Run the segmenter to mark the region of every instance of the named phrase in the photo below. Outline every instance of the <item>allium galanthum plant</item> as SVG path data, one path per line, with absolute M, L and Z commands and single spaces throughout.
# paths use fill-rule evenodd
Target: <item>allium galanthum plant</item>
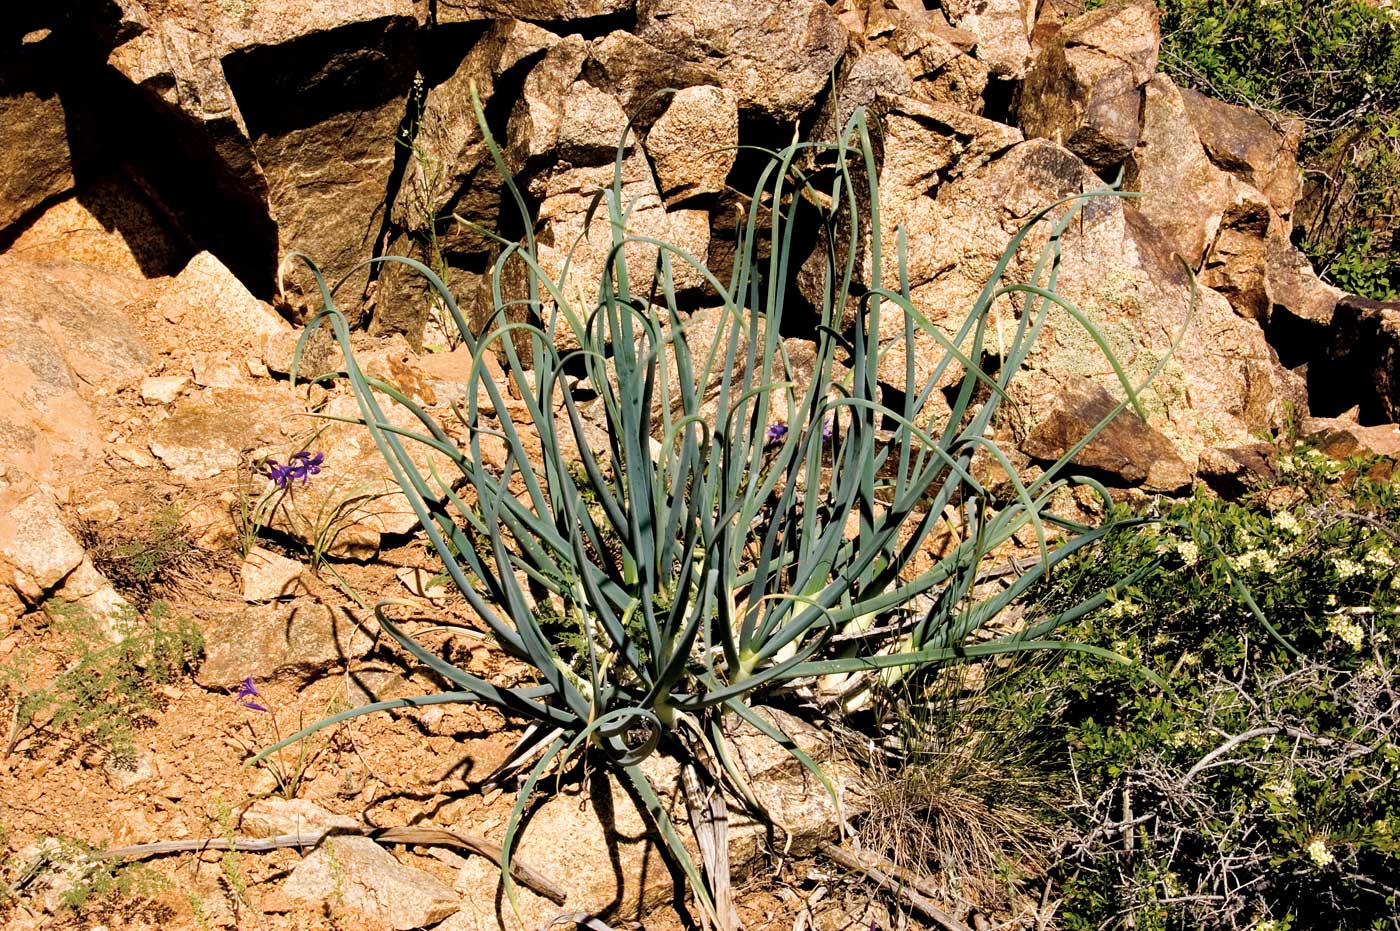
M 392 385 L 366 374 L 356 363 L 349 327 L 320 271 L 304 255 L 324 302 L 307 331 L 328 325 L 341 348 L 362 418 L 452 580 L 503 650 L 534 668 L 534 682 L 511 687 L 488 682 L 420 644 L 383 601 L 375 608 L 381 627 L 417 659 L 453 684 L 451 691 L 376 703 L 326 718 L 263 753 L 355 715 L 398 707 L 481 701 L 541 728 L 504 841 L 506 865 L 527 799 L 541 777 L 576 751 L 587 750 L 628 779 L 710 918 L 725 868 L 707 860 L 705 884 L 640 763 L 656 750 L 675 756 L 749 809 L 763 811 L 728 749 L 728 724 L 741 720 L 781 744 L 834 792 L 821 768 L 754 706 L 801 683 L 838 682 L 842 696 L 869 692 L 902 670 L 1027 650 L 1076 648 L 1053 636 L 1061 625 L 1111 598 L 1111 590 L 1017 631 L 987 631 L 988 624 L 1064 559 L 1115 530 L 1072 523 L 1051 513 L 1048 502 L 1069 482 L 1062 469 L 1098 432 L 1094 429 L 1038 477 L 1024 483 L 991 439 L 993 417 L 1051 314 L 1061 313 L 1106 345 L 1088 317 L 1055 292 L 1061 238 L 1088 198 L 1120 194 L 1107 188 L 1035 212 L 1010 242 L 975 304 L 951 332 L 930 322 L 909 293 L 903 232 L 883 243 L 876 164 L 864 109 L 858 109 L 834 144 L 797 143 L 775 154 L 761 175 L 728 282 L 676 245 L 630 231 L 619 154 L 612 187 L 598 194 L 612 244 L 592 306 L 573 306 L 566 282 L 544 270 L 534 244 L 534 222 L 477 107 L 485 142 L 523 216 L 524 241 L 505 241 L 487 279 L 495 310 L 483 327 L 471 327 L 442 279 L 418 261 L 387 256 L 424 276 L 475 359 L 456 413 L 468 437 L 459 446 L 433 416 Z M 811 366 L 798 376 L 781 338 L 797 266 L 794 229 L 812 221 L 828 229 L 830 245 Z M 976 584 L 987 558 L 1017 535 L 1038 541 L 1042 559 L 1011 585 L 989 593 Z M 703 277 L 720 322 L 713 342 L 697 342 L 674 286 L 677 264 Z M 963 514 L 962 537 L 939 558 L 914 561 L 952 506 Z M 1028 285 L 1002 280 L 1015 257 L 1038 228 L 1049 230 Z M 990 309 L 1000 301 L 1015 322 L 999 346 L 1000 370 L 987 372 Z M 910 360 L 895 393 L 883 391 L 881 360 L 899 346 Z M 978 455 L 1003 464 L 1001 495 L 972 473 Z M 411 445 L 424 445 L 450 462 L 452 474 L 416 465 Z M 796 162 L 818 158 L 830 187 L 820 193 Z M 1135 405 L 1139 390 L 1110 358 L 1126 396 L 1109 418 Z M 566 372 L 579 372 L 597 400 L 585 411 Z M 387 404 L 399 405 L 419 422 L 413 430 L 391 425 Z M 934 395 L 951 399 L 951 412 L 931 422 Z M 501 360 L 514 404 L 485 359 Z M 482 453 L 486 436 L 507 449 L 504 458 Z M 898 280 L 881 277 L 892 245 Z M 525 295 L 506 295 L 510 278 L 524 281 Z M 1086 652 L 1122 661 L 1106 649 L 1085 646 Z M 915 354 L 931 362 L 918 377 Z

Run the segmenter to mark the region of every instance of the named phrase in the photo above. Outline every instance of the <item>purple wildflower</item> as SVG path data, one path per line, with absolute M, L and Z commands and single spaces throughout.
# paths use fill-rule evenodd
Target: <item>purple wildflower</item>
M 303 450 L 292 455 L 289 464 L 283 465 L 272 459 L 266 460 L 267 476 L 280 488 L 285 488 L 296 479 L 300 479 L 303 485 L 307 484 L 311 475 L 319 474 L 324 458 L 324 453 L 313 453 Z
M 788 432 L 788 426 L 784 423 L 780 421 L 775 421 L 767 426 L 765 434 L 765 446 L 770 447 L 781 442 L 786 436 Z
M 268 459 L 265 464 L 268 476 L 279 488 L 285 488 L 290 480 L 293 467 L 289 465 L 285 466 L 272 459 Z
M 824 441 L 830 441 L 833 435 L 834 429 L 834 415 L 828 415 L 824 422 L 822 430 L 822 436 Z
M 297 477 L 301 478 L 304 485 L 308 482 L 310 475 L 319 474 L 324 458 L 324 454 L 320 452 L 313 454 L 307 451 L 302 451 L 292 455 L 292 460 L 301 462 L 291 468 L 297 470 Z
M 267 713 L 270 709 L 252 700 L 256 697 L 261 697 L 255 686 L 251 675 L 244 680 L 235 696 L 235 700 L 241 706 L 251 710 Z

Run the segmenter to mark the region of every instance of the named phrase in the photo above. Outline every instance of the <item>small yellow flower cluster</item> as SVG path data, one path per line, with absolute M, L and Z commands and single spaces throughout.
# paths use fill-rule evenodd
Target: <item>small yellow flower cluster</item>
M 1175 552 L 1187 566 L 1195 565 L 1199 559 L 1199 546 L 1193 541 L 1187 541 L 1179 541 L 1174 546 Z
M 1362 559 L 1365 564 L 1381 569 L 1393 569 L 1396 565 L 1396 561 L 1392 554 L 1385 547 L 1376 547 L 1368 551 Z
M 1270 552 L 1259 549 L 1251 549 L 1236 557 L 1236 563 L 1238 567 L 1246 570 L 1255 569 L 1266 574 L 1273 574 L 1279 566 L 1277 558 Z
M 1361 575 L 1363 574 L 1365 570 L 1362 564 L 1354 560 L 1343 558 L 1334 559 L 1334 566 L 1340 579 L 1346 579 Z
M 1313 837 L 1304 848 L 1307 855 L 1317 866 L 1322 867 L 1332 864 L 1335 858 L 1328 849 L 1324 840 L 1320 837 Z
M 1272 520 L 1273 525 L 1280 531 L 1291 537 L 1295 537 L 1299 535 L 1303 532 L 1303 526 L 1292 513 L 1284 511 L 1274 516 Z
M 1328 630 L 1348 644 L 1354 650 L 1359 650 L 1364 642 L 1364 631 L 1358 623 L 1339 614 L 1331 617 L 1328 622 Z
M 1271 783 L 1265 786 L 1265 790 L 1272 795 L 1283 801 L 1290 802 L 1294 801 L 1296 789 L 1294 784 L 1290 778 L 1284 778 L 1275 783 Z
M 1108 616 L 1117 619 L 1134 617 L 1140 614 L 1142 610 L 1142 606 L 1126 598 L 1113 601 L 1107 612 Z

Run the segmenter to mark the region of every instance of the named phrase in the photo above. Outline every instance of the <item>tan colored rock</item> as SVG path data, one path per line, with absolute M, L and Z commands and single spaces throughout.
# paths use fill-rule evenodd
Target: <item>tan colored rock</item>
M 226 348 L 254 349 L 265 339 L 287 337 L 294 329 L 267 304 L 254 297 L 243 283 L 214 255 L 203 251 L 192 258 L 166 288 L 156 305 L 157 313 L 170 323 L 199 333 Z
M 1261 114 L 1247 108 L 1214 100 L 1188 88 L 1179 91 L 1188 117 L 1212 163 L 1263 193 L 1280 217 L 1289 218 L 1301 192 L 1301 174 L 1297 161 L 1298 148 L 1304 133 L 1304 123 L 1295 119 L 1282 119 L 1277 127 Z
M 630 11 L 636 0 L 440 0 L 436 14 L 438 23 L 450 23 L 510 17 L 539 22 L 562 23 L 574 20 L 601 17 Z
M 196 353 L 192 361 L 192 368 L 194 383 L 202 388 L 235 388 L 247 382 L 246 367 L 235 362 L 231 355 L 226 352 Z
M 885 48 L 871 48 L 853 56 L 848 56 L 836 85 L 836 94 L 826 102 L 818 119 L 815 136 L 828 139 L 837 137 L 858 107 L 870 108 L 880 97 L 907 98 L 913 93 L 913 81 L 906 63 L 900 56 Z
M 829 82 L 831 73 L 845 51 L 848 35 L 827 5 L 819 0 L 741 0 L 719 4 L 694 3 L 690 0 L 639 0 L 637 7 L 637 34 L 641 39 L 677 57 L 716 68 L 721 84 L 736 94 L 740 109 L 755 109 L 781 120 L 791 120 L 805 111 Z
M 4 473 L 0 478 L 0 574 L 6 586 L 18 594 L 28 605 L 37 606 L 63 582 L 86 558 L 85 551 L 66 525 L 51 497 L 21 475 Z
M 302 405 L 298 404 L 283 385 L 235 389 L 213 389 L 183 397 L 169 416 L 152 431 L 148 441 L 150 450 L 179 480 L 192 481 L 210 478 L 244 465 L 243 450 L 281 442 L 285 431 L 302 427 Z
M 1178 255 L 1193 268 L 1197 267 L 1220 227 L 1220 218 L 1239 190 L 1239 182 L 1211 163 L 1194 128 L 1180 90 L 1164 75 L 1157 75 L 1146 85 L 1141 139 L 1128 164 L 1124 185 L 1143 194 L 1136 206 L 1161 233 Z
M 83 181 L 80 191 L 52 205 L 30 223 L 6 250 L 8 255 L 34 262 L 73 260 L 119 275 L 148 278 L 176 274 L 189 258 L 190 248 L 150 201 L 127 180 L 111 176 Z
M 593 199 L 599 191 L 613 186 L 614 168 L 607 165 L 558 171 L 539 180 L 531 190 L 540 200 L 537 235 L 540 266 L 559 286 L 573 313 L 586 315 L 597 302 L 605 264 L 612 247 L 611 221 L 603 208 L 594 211 L 591 222 L 585 223 Z M 703 248 L 694 210 L 667 214 L 645 155 L 638 148 L 622 164 L 622 208 L 631 210 L 627 234 L 680 243 L 678 235 L 686 237 L 692 248 Z M 635 241 L 624 248 L 633 294 L 647 294 L 654 276 L 657 249 Z M 564 321 L 560 321 L 561 346 L 573 345 Z M 571 249 L 572 255 L 566 278 L 563 269 Z
M 1241 316 L 1264 323 L 1269 320 L 1272 303 L 1267 277 L 1271 239 L 1283 239 L 1286 235 L 1285 224 L 1273 211 L 1266 198 L 1254 189 L 1241 185 L 1236 191 L 1236 199 L 1222 211 L 1219 229 L 1208 250 L 1199 272 L 1200 282 L 1224 295 Z
M 61 515 L 53 494 L 17 470 L 0 468 L 0 611 L 7 618 L 38 607 L 52 596 L 83 607 L 115 637 L 120 633 L 115 624 L 129 613 L 130 607 L 88 557 Z
M 673 900 L 674 882 L 658 848 L 656 836 L 628 791 L 611 776 L 599 771 L 582 791 L 576 786 L 542 802 L 520 832 L 516 856 L 563 887 L 568 894 L 567 907 L 624 921 L 644 918 L 648 909 Z M 748 776 L 754 792 L 793 839 L 789 854 L 799 857 L 836 833 L 836 812 L 824 787 L 785 751 L 748 727 L 736 728 L 729 747 Z M 476 856 L 465 863 L 455 885 L 462 894 L 462 911 L 445 926 L 456 931 L 478 931 L 501 927 L 495 910 L 501 876 L 496 865 Z M 814 756 L 834 783 L 843 787 L 857 781 L 853 767 L 832 760 L 829 742 L 819 731 L 788 715 L 764 709 L 763 713 L 789 733 L 800 748 Z M 770 843 L 768 829 L 751 821 L 732 804 L 728 817 L 731 865 L 737 879 L 748 875 Z M 641 764 L 689 847 L 691 833 L 681 797 L 677 765 L 655 754 Z M 558 906 L 517 885 L 519 916 L 504 910 L 507 929 L 538 928 L 560 912 Z
M 166 405 L 174 402 L 191 384 L 191 379 L 188 375 L 150 376 L 141 382 L 140 393 L 143 402 L 153 405 Z
M 294 0 L 258 0 L 239 6 L 229 3 L 219 5 L 208 11 L 209 21 L 218 38 L 220 51 L 224 53 L 251 48 L 286 45 L 310 36 L 332 34 L 345 28 L 367 23 L 376 24 L 398 19 L 417 21 L 412 0 L 326 0 L 310 5 Z
M 1365 426 L 1340 418 L 1319 418 L 1312 417 L 1304 419 L 1299 428 L 1300 437 L 1315 444 L 1317 448 L 1334 459 L 1343 460 L 1352 456 L 1369 453 L 1393 459 L 1400 459 L 1400 427 L 1393 423 Z
M 615 159 L 620 142 L 629 150 L 634 144 L 634 138 L 630 132 L 625 141 L 622 134 L 627 128 L 627 116 L 615 98 L 585 81 L 579 80 L 570 85 L 564 96 L 562 117 L 559 122 L 557 151 L 560 158 L 574 165 L 609 164 Z
M 1192 468 L 1203 448 L 1243 442 L 1256 430 L 1278 422 L 1286 399 L 1301 407 L 1301 385 L 1280 366 L 1256 323 L 1239 318 L 1221 295 L 1201 288 L 1190 324 L 1190 280 L 1151 224 L 1119 198 L 1102 198 L 1086 205 L 1063 239 L 1058 290 L 1093 321 L 1135 385 L 1142 381 L 1186 327 L 1180 347 L 1142 399 L 1150 427 L 1172 442 L 1177 458 Z M 956 331 L 1016 230 L 1035 211 L 1066 196 L 1093 189 L 1102 183 L 1076 156 L 1044 140 L 1028 140 L 963 177 L 939 187 L 935 198 L 909 198 L 903 212 L 917 219 L 908 259 L 912 298 L 946 334 Z M 1118 399 L 1122 389 L 1093 339 L 1066 315 L 1054 312 L 1027 362 L 1027 369 L 1011 384 L 1024 435 L 1030 435 L 1066 389 L 1086 376 Z M 882 377 L 902 385 L 907 348 L 894 342 L 903 328 L 900 314 L 884 313 L 880 327 L 892 342 L 881 368 Z M 1049 231 L 1043 226 L 1028 237 L 1023 252 L 1009 268 L 1006 283 L 1026 281 Z M 913 350 L 919 379 L 927 378 L 942 353 L 930 336 L 918 335 Z M 1015 305 L 1009 302 L 993 310 L 993 328 L 1003 332 L 1015 323 Z
M 1221 112 L 1202 102 L 1188 103 L 1188 96 L 1160 74 L 1146 85 L 1141 141 L 1126 164 L 1125 184 L 1143 194 L 1136 204 L 1183 260 L 1200 271 L 1202 281 L 1224 293 L 1241 315 L 1260 320 L 1269 319 L 1275 305 L 1298 305 L 1298 311 L 1288 311 L 1294 319 L 1330 319 L 1332 297 L 1316 279 L 1305 259 L 1288 244 L 1290 222 L 1275 209 L 1274 199 L 1240 178 L 1249 177 L 1270 184 L 1282 204 L 1292 197 L 1281 178 L 1290 177 L 1288 147 L 1276 134 L 1245 119 L 1246 112 Z M 1225 133 L 1221 123 L 1228 118 L 1267 135 L 1270 144 L 1261 139 L 1254 147 L 1274 154 L 1250 156 L 1261 166 L 1258 170 L 1242 168 L 1246 155 L 1218 156 L 1236 167 L 1229 171 L 1217 166 L 1196 129 L 1198 123 L 1219 137 Z M 1270 165 L 1281 166 L 1272 175 L 1266 168 Z
M 897 226 L 903 226 L 910 244 L 908 268 L 912 281 L 923 281 L 945 273 L 955 261 L 954 256 L 941 254 L 919 245 L 944 238 L 943 217 L 939 215 L 930 196 L 944 183 L 970 174 L 1023 140 L 1019 131 L 945 104 L 931 104 L 910 98 L 881 96 L 872 111 L 879 122 L 873 133 L 880 141 L 882 160 L 880 176 L 880 212 L 884 250 L 881 282 L 886 286 L 898 281 L 897 255 L 891 247 Z M 808 298 L 819 305 L 827 255 L 826 249 L 820 245 L 800 270 L 798 283 Z M 862 247 L 858 270 L 868 284 L 872 279 L 867 246 Z
M 1158 7 L 1149 0 L 1111 0 L 1102 6 L 1069 21 L 1063 27 L 1062 38 L 1067 46 L 1094 50 L 1117 58 L 1131 67 L 1133 86 L 1141 86 L 1151 79 L 1157 68 L 1160 39 Z
M 149 349 L 121 311 L 125 307 L 149 298 L 145 283 L 117 277 L 79 263 L 31 263 L 0 256 L 0 401 L 0 460 L 18 464 L 37 479 L 47 480 L 67 464 L 82 463 L 101 452 L 100 428 L 84 395 L 89 392 L 110 393 L 135 384 L 145 375 L 152 358 Z
M 1042 48 L 1026 76 L 1018 98 L 1017 115 L 1026 136 L 1048 138 L 1065 147 L 1096 168 L 1106 168 L 1122 162 L 1138 143 L 1142 95 L 1139 89 L 1155 71 L 1159 37 L 1157 9 L 1151 0 L 1118 0 L 1067 22 Z
M 247 552 L 240 569 L 241 591 L 245 602 L 255 603 L 287 599 L 306 593 L 307 589 L 302 580 L 304 566 L 300 561 L 286 557 L 260 546 L 254 546 Z
M 703 85 L 680 90 L 671 99 L 665 111 L 646 134 L 645 147 L 654 164 L 663 196 L 671 204 L 694 196 L 721 192 L 736 156 L 738 140 L 738 109 L 736 96 L 725 88 Z
M 448 886 L 426 872 L 402 865 L 387 851 L 368 838 L 344 836 L 327 839 L 294 869 L 282 887 L 282 894 L 295 903 L 329 909 L 334 913 L 348 912 L 356 916 L 357 926 L 367 930 L 385 928 L 403 931 L 434 925 L 458 910 L 458 897 Z
M 976 46 L 976 36 L 963 30 L 954 29 L 938 11 L 900 12 L 893 17 L 893 27 L 887 46 L 904 59 L 913 82 L 911 95 L 926 101 L 953 105 L 972 113 L 981 114 L 984 94 L 989 78 L 989 70 L 985 64 L 970 54 Z
M 210 612 L 200 616 L 205 642 L 205 654 L 196 678 L 206 688 L 236 688 L 248 675 L 258 680 L 286 675 L 305 682 L 364 657 L 374 647 L 373 625 L 343 608 L 331 608 L 311 598 L 298 598 L 291 602 L 249 606 L 238 610 Z
M 354 828 L 359 825 L 353 817 L 331 813 L 307 799 L 291 799 L 269 798 L 255 801 L 242 813 L 240 825 L 243 832 L 256 837 L 266 837 L 297 833 L 312 833 L 334 828 Z
M 1055 400 L 1055 405 L 1020 446 L 1022 452 L 1045 462 L 1055 462 L 1097 427 L 1100 432 L 1070 461 L 1076 466 L 1107 474 L 1124 484 L 1141 486 L 1146 491 L 1175 492 L 1190 484 L 1193 472 L 1180 457 L 1172 443 L 1130 411 L 1123 411 L 1109 419 L 1118 403 L 1104 388 L 1085 379 L 1068 383 Z
M 667 212 L 666 219 L 672 238 L 667 241 L 692 256 L 701 268 L 671 253 L 673 284 L 678 292 L 713 289 L 702 273 L 711 235 L 710 215 L 707 211 L 695 209 L 678 209 Z
M 716 85 L 721 82 L 715 62 L 687 60 L 682 54 L 666 51 L 651 44 L 630 31 L 617 30 L 591 43 L 584 73 L 591 82 L 615 95 L 626 113 L 635 118 L 640 129 L 649 126 L 668 105 L 670 97 L 657 92 L 668 89 L 675 90 L 698 85 Z
M 507 136 L 507 154 L 514 170 L 536 170 L 556 158 L 560 139 L 560 128 L 565 116 L 565 98 L 580 76 L 587 53 L 587 45 L 581 37 L 573 36 L 550 48 L 526 78 L 523 88 L 511 113 Z
M 1030 60 L 1030 35 L 1033 27 L 1036 4 L 1030 0 L 949 0 L 943 4 L 943 9 L 954 26 L 977 36 L 976 57 L 986 64 L 992 74 L 1002 78 L 1019 79 L 1024 75 Z
M 1271 315 L 1276 321 L 1284 317 L 1312 332 L 1311 340 L 1320 340 L 1331 326 L 1336 306 L 1345 294 L 1342 290 L 1319 279 L 1306 257 L 1283 236 L 1271 236 L 1267 242 L 1266 265 L 1266 285 L 1271 304 Z

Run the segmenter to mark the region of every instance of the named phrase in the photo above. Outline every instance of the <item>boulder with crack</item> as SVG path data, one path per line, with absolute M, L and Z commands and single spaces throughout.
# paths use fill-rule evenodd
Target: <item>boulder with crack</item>
M 977 37 L 975 55 L 998 78 L 1015 79 L 1023 78 L 1030 61 L 1030 36 L 1034 23 L 1036 4 L 1033 0 L 949 0 L 941 5 L 953 25 Z
M 1203 448 L 1245 440 L 1253 431 L 1277 422 L 1285 399 L 1301 402 L 1302 387 L 1278 362 L 1257 324 L 1237 316 L 1222 296 L 1202 287 L 1192 308 L 1190 279 L 1150 222 L 1120 198 L 1104 197 L 1087 203 L 1064 234 L 1057 290 L 1092 320 L 1136 387 L 1182 337 L 1180 345 L 1143 399 L 1149 427 L 1170 440 L 1177 458 L 1193 469 Z M 950 335 L 968 312 L 1012 235 L 1037 210 L 1062 198 L 1103 184 L 1075 155 L 1045 140 L 1029 140 L 988 161 L 980 168 L 939 187 L 935 196 L 910 199 L 924 235 L 910 237 L 908 264 L 912 297 L 936 325 Z M 1023 373 L 1012 384 L 1013 405 L 1006 412 L 1021 419 L 1020 436 L 1031 435 L 1069 385 L 1087 377 L 1120 398 L 1122 389 L 1094 339 L 1065 313 L 1052 312 Z M 1008 283 L 1026 280 L 1050 230 L 1043 223 L 1027 240 L 1005 279 Z M 942 354 L 935 341 L 922 333 L 915 340 L 915 370 L 923 379 Z M 881 377 L 902 385 L 906 349 L 896 344 L 882 361 Z M 1008 301 L 992 307 L 992 332 L 1011 332 L 1020 304 Z M 887 308 L 880 322 L 893 338 L 902 331 L 902 317 Z M 936 420 L 944 414 L 932 409 L 925 414 Z
M 641 39 L 678 58 L 710 66 L 716 70 L 721 84 L 735 93 L 741 110 L 754 110 L 780 121 L 791 121 L 805 112 L 830 80 L 831 73 L 847 48 L 847 32 L 826 4 L 817 0 L 745 0 L 716 4 L 698 3 L 693 0 L 639 0 L 637 7 L 637 34 Z
M 1067 22 L 1042 46 L 1020 89 L 1017 108 L 1018 123 L 1028 137 L 1050 138 L 1081 157 L 1091 168 L 1104 169 L 1121 163 L 1137 145 L 1143 86 L 1155 72 L 1159 37 L 1157 8 L 1150 0 L 1116 0 Z

